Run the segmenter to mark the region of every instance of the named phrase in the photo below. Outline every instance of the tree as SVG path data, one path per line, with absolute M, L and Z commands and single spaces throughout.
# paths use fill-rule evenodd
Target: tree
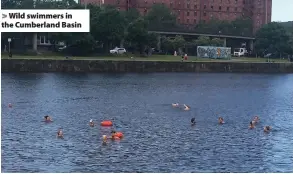
M 193 41 L 194 45 L 199 46 L 209 46 L 210 44 L 210 38 L 207 36 L 199 36 L 198 39 Z
M 180 35 L 176 35 L 174 39 L 172 40 L 171 41 L 172 45 L 174 50 L 178 50 L 179 52 L 180 53 L 181 53 L 181 49 L 184 47 L 186 42 L 184 38 Z
M 94 22 L 95 24 L 95 29 L 91 31 L 91 32 L 96 40 L 100 41 L 105 44 L 104 45 L 106 49 L 115 45 L 119 45 L 121 40 L 124 38 L 125 19 L 121 13 L 116 9 L 108 6 L 106 6 L 98 15 Z
M 149 28 L 152 29 L 164 29 L 177 26 L 176 25 L 176 16 L 172 14 L 171 10 L 166 6 L 162 4 L 154 4 L 146 16 L 146 18 L 149 23 Z
M 161 49 L 165 51 L 167 54 L 171 49 L 172 51 L 172 47 L 173 48 L 171 39 L 169 37 L 163 36 L 161 39 Z
M 289 43 L 290 39 L 290 35 L 286 31 L 284 27 L 280 24 L 276 22 L 272 22 L 263 26 L 256 34 L 256 40 L 255 47 L 257 51 L 258 54 L 263 55 L 269 53 L 278 54 L 289 53 L 291 49 Z
M 128 33 L 127 37 L 127 41 L 131 42 L 131 43 L 135 48 L 139 50 L 140 54 L 143 54 L 148 37 L 147 24 L 147 20 L 146 22 L 143 18 L 139 18 L 133 22 L 129 25 L 127 33 Z
M 123 14 L 126 20 L 126 23 L 129 23 L 134 21 L 140 17 L 140 14 L 138 10 L 134 8 L 131 8 L 127 11 L 123 12 Z
M 224 45 L 224 41 L 222 39 L 218 38 L 212 38 L 214 39 L 210 40 L 210 45 L 213 46 L 222 47 Z

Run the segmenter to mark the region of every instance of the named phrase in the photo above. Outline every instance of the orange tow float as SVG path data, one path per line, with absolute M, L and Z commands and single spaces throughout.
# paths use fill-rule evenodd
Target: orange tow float
M 103 121 L 101 122 L 101 126 L 113 126 L 113 125 L 112 121 L 108 120 Z
M 121 132 L 116 132 L 114 136 L 120 138 L 120 139 L 124 137 L 123 133 Z

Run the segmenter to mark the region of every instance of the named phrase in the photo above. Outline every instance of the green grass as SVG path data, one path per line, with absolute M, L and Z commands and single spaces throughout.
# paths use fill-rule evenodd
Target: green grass
M 171 55 L 153 55 L 149 57 L 137 57 L 131 58 L 131 56 L 107 56 L 87 57 L 70 57 L 70 60 L 105 60 L 124 61 L 164 61 L 173 62 L 171 61 L 177 62 L 181 61 L 181 57 L 179 56 L 176 57 Z M 244 62 L 256 62 L 260 63 L 263 62 L 267 62 L 267 59 L 263 58 L 249 58 L 245 57 L 237 58 L 233 58 L 229 60 L 221 59 L 216 59 L 198 58 L 194 56 L 189 56 L 187 61 L 184 62 Z M 38 56 L 32 56 L 12 55 L 14 56 L 10 59 L 22 59 L 33 60 L 37 59 L 46 60 L 65 60 L 67 59 L 63 56 L 46 56 L 42 55 Z M 271 59 L 269 60 L 277 63 L 281 63 L 288 62 L 288 60 L 286 59 Z M 0 59 L 8 59 L 10 58 L 6 55 L 2 55 Z

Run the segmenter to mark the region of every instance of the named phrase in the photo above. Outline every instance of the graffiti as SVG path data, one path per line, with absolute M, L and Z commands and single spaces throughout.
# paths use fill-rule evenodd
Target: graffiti
M 231 57 L 231 48 L 229 47 L 220 47 L 204 46 L 198 46 L 197 49 L 197 56 L 201 58 L 205 58 L 222 59 L 230 59 Z

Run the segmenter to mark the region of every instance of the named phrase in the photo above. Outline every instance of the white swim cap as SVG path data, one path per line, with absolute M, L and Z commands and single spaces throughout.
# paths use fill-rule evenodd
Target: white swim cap
M 92 118 L 90 121 L 91 122 L 93 122 Z

